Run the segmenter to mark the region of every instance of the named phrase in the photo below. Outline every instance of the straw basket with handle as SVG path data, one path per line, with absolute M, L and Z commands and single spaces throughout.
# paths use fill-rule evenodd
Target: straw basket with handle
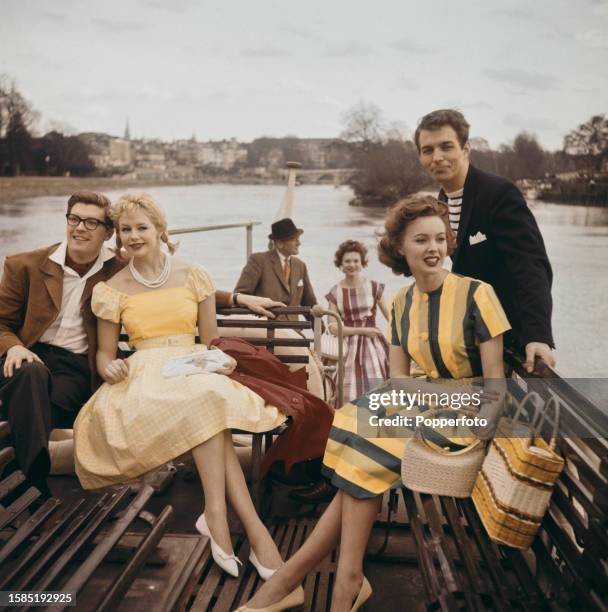
M 523 408 L 531 399 L 543 399 L 535 393 L 529 393 L 520 403 L 512 419 L 502 418 L 474 486 L 472 499 L 488 535 L 496 542 L 520 549 L 528 548 L 534 539 L 549 504 L 554 485 L 564 466 L 564 459 L 554 450 L 559 423 L 560 409 L 559 400 L 555 397 L 550 398 L 541 412 L 536 405 L 536 412 L 531 424 L 525 424 L 519 419 Z M 554 413 L 553 430 L 548 444 L 540 435 L 545 418 L 552 408 Z
M 463 498 L 470 496 L 486 451 L 485 443 L 480 440 L 476 440 L 462 449 L 455 451 L 440 447 L 430 442 L 425 436 L 423 428 L 419 427 L 415 431 L 414 435 L 406 444 L 402 461 L 402 481 L 405 486 L 418 492 Z M 458 416 L 458 411 L 447 409 L 431 410 L 425 413 L 425 417 L 429 418 L 449 414 L 453 417 Z

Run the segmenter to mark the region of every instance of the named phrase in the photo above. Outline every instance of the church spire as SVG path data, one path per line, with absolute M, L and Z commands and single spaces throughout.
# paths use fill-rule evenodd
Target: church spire
M 129 121 L 127 117 L 126 124 L 124 134 L 124 139 L 129 140 L 131 139 Z

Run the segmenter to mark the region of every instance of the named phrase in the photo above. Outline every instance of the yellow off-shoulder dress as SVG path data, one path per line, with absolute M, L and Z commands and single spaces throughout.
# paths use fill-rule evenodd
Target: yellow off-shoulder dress
M 93 289 L 92 308 L 97 317 L 116 323 L 122 323 L 136 352 L 128 358 L 129 372 L 128 378 L 114 385 L 103 384 L 81 410 L 74 425 L 76 472 L 84 489 L 92 489 L 122 483 L 137 477 L 196 447 L 223 430 L 236 428 L 252 432 L 268 431 L 283 423 L 285 418 L 276 407 L 266 404 L 260 396 L 227 376 L 211 373 L 164 378 L 160 371 L 166 361 L 173 357 L 201 350 L 205 345 L 194 345 L 198 305 L 216 290 L 208 273 L 199 267 L 191 267 L 184 287 L 163 288 L 131 295 L 124 294 L 101 282 Z

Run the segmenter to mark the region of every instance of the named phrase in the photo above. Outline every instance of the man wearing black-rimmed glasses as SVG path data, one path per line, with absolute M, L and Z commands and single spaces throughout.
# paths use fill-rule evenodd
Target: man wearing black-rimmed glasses
M 104 244 L 113 232 L 109 216 L 110 200 L 101 194 L 82 191 L 71 196 L 68 201 L 66 238 L 63 242 L 38 250 L 7 257 L 0 287 L 0 397 L 3 415 L 9 422 L 17 455 L 17 462 L 31 484 L 48 494 L 46 480 L 50 467 L 48 448 L 49 433 L 54 428 L 70 428 L 80 408 L 89 397 L 97 382 L 94 362 L 96 351 L 96 320 L 91 310 L 90 299 L 94 285 L 116 273 L 123 265 Z
M 94 284 L 108 279 L 125 265 L 104 243 L 113 233 L 109 212 L 111 202 L 106 196 L 91 192 L 79 192 L 68 199 L 66 239 L 59 244 L 7 257 L 0 286 L 0 417 L 9 421 L 19 469 L 26 474 L 28 482 L 48 496 L 46 478 L 50 470 L 49 435 L 53 428 L 71 428 L 77 413 L 100 382 L 95 365 L 97 342 L 97 322 L 89 304 Z M 258 314 L 273 317 L 267 308 L 285 305 L 265 297 L 238 295 L 218 290 L 215 295 L 217 305 L 224 308 L 233 304 L 245 307 Z

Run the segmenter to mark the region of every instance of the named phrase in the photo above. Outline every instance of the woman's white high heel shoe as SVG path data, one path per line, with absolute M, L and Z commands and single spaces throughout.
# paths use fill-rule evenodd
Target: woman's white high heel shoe
M 203 535 L 210 539 L 212 556 L 216 564 L 233 577 L 238 577 L 238 565 L 243 565 L 239 558 L 234 555 L 227 555 L 222 549 L 213 539 L 206 521 L 204 513 L 202 513 L 195 523 L 195 528 Z
M 249 556 L 249 560 L 256 569 L 260 577 L 265 581 L 269 580 L 272 576 L 277 570 L 268 568 L 262 565 L 257 558 L 252 548 Z

